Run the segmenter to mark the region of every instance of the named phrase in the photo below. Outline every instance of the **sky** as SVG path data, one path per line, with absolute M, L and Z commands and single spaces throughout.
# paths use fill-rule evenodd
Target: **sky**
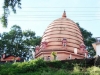
M 99 32 L 100 32 L 99 24 L 100 26 L 100 0 L 23 0 L 21 1 L 22 5 L 21 4 L 22 9 L 15 8 L 17 9 L 17 13 L 15 15 L 11 10 L 8 20 L 8 26 L 7 28 L 3 28 L 1 22 L 0 25 L 0 33 L 4 32 L 8 32 L 10 30 L 11 26 L 15 25 L 15 24 L 20 26 L 21 27 L 23 31 L 28 29 L 33 31 L 35 32 L 37 36 L 42 36 L 45 30 L 48 26 L 49 24 L 53 22 L 53 20 L 55 20 L 59 18 L 61 18 L 62 15 L 64 10 L 66 11 L 67 17 L 68 18 L 74 21 L 74 22 L 78 22 L 80 25 L 82 27 L 87 30 L 93 34 L 93 37 L 98 37 L 100 36 Z M 1 17 L 3 13 L 3 8 L 2 10 L 3 1 L 5 0 L 0 0 L 0 17 Z

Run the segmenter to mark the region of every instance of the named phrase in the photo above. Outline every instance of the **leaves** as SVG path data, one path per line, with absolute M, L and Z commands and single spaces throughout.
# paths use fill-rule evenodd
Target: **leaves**
M 42 37 L 37 37 L 35 36 L 35 32 L 31 31 L 32 30 L 27 30 L 22 32 L 21 27 L 17 25 L 14 25 L 10 28 L 12 29 L 8 32 L 4 32 L 1 36 L 0 45 L 1 49 L 0 47 L 0 55 L 5 52 L 5 53 L 9 55 L 13 55 L 22 57 L 26 57 L 28 54 L 29 48 L 32 46 L 33 47 L 37 45 L 38 44 L 39 46 L 41 38 Z
M 7 27 L 8 23 L 8 17 L 10 13 L 9 7 L 10 8 L 11 8 L 14 13 L 16 13 L 16 6 L 19 8 L 21 8 L 21 0 L 4 0 L 4 6 L 3 4 L 4 13 L 1 18 L 1 22 L 3 25 L 3 27 Z
M 79 26 L 79 23 L 76 23 L 80 29 L 81 32 L 84 40 L 85 46 L 86 44 L 86 49 L 88 50 L 89 54 L 89 55 L 94 56 L 95 55 L 95 51 L 92 46 L 92 43 L 96 42 L 96 39 L 92 37 L 92 33 Z

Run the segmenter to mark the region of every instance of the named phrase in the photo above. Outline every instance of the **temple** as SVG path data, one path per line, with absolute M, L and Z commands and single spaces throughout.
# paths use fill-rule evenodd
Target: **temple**
M 88 53 L 86 49 L 85 44 L 84 44 L 81 32 L 79 28 L 75 22 L 68 18 L 67 19 L 66 12 L 64 11 L 61 18 L 54 20 L 47 28 L 44 33 L 42 37 L 42 40 L 40 46 L 36 46 L 35 51 L 35 58 L 39 58 L 40 57 L 45 59 L 43 60 L 53 60 L 54 58 L 52 53 L 55 53 L 56 59 L 57 60 L 61 60 L 76 59 L 82 59 L 87 57 Z

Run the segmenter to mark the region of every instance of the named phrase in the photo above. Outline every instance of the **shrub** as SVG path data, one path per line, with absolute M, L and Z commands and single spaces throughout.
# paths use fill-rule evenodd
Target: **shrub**
M 47 62 L 47 64 L 49 67 L 60 68 L 62 67 L 62 63 L 59 61 L 54 61 L 50 62 Z
M 11 75 L 19 73 L 23 73 L 32 72 L 30 71 L 34 72 L 39 70 L 40 68 L 45 67 L 46 67 L 46 66 L 45 62 L 41 59 L 35 59 L 37 60 L 33 60 L 28 62 L 16 63 L 11 64 L 7 63 L 1 66 L 2 70 L 1 68 L 0 73 L 2 75 L 7 75 L 11 74 Z
M 100 75 L 100 68 L 95 66 L 91 67 L 90 66 L 87 70 L 88 73 L 89 71 L 90 75 Z
M 100 68 L 98 67 L 93 66 L 93 67 L 86 68 L 82 66 L 81 67 L 81 62 L 80 64 L 76 64 L 76 60 L 75 62 L 71 61 L 67 62 L 57 61 L 46 62 L 42 59 L 38 58 L 40 59 L 33 60 L 28 62 L 24 62 L 20 63 L 21 62 L 10 64 L 12 63 L 8 63 L 0 65 L 0 75 L 100 75 Z
M 70 75 L 70 73 L 63 69 L 59 69 L 58 71 L 53 74 L 55 75 Z
M 77 63 L 74 67 L 74 68 L 73 72 L 76 73 L 76 72 L 80 72 L 80 68 Z

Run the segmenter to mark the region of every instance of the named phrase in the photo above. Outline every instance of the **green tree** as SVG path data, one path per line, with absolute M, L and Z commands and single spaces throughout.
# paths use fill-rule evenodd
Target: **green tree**
M 34 43 L 35 47 L 36 45 L 40 45 L 41 39 L 43 39 L 39 36 L 35 36 L 37 37 L 34 39 Z
M 23 41 L 25 45 L 30 46 L 34 46 L 39 45 L 41 41 L 41 37 L 37 36 L 35 36 L 35 32 L 34 32 L 30 30 L 25 30 L 27 31 L 23 31 Z
M 21 26 L 14 25 L 10 28 L 12 29 L 8 32 L 4 32 L 1 36 L 0 43 L 0 55 L 4 53 L 4 52 L 9 55 L 13 55 L 23 57 L 27 57 L 28 54 L 29 56 L 29 51 L 30 47 L 35 47 L 35 46 L 40 44 L 41 38 L 42 37 L 37 36 L 39 37 L 35 36 L 35 32 L 31 31 L 32 30 L 27 30 L 22 32 L 21 28 L 19 27 Z
M 79 26 L 79 23 L 76 23 L 80 29 L 81 32 L 83 37 L 84 42 L 86 46 L 86 48 L 88 51 L 90 56 L 94 56 L 95 55 L 95 51 L 92 45 L 92 43 L 96 42 L 96 39 L 92 37 L 92 33 Z
M 7 53 L 9 55 L 22 56 L 22 55 L 24 51 L 23 47 L 24 49 L 24 47 L 22 43 L 22 31 L 20 27 L 16 25 L 12 26 L 10 31 L 8 33 L 6 32 L 3 33 L 1 37 L 2 43 L 2 48 L 3 52 Z
M 35 47 L 36 45 L 40 45 L 41 39 L 41 37 L 37 36 L 35 36 L 35 32 L 34 32 L 30 30 L 25 30 L 27 31 L 23 31 L 23 43 L 26 50 L 27 50 L 31 47 Z M 27 55 L 29 55 L 28 52 Z
M 23 35 L 22 37 L 22 31 L 20 27 L 20 26 L 15 25 L 13 26 L 12 26 L 10 31 L 9 32 L 10 38 L 11 36 L 10 41 L 11 45 L 13 45 L 12 51 L 13 49 L 14 53 L 13 54 L 17 56 L 22 56 L 23 52 L 22 54 L 23 51 L 21 50 L 25 50 L 23 48 L 22 39 Z
M 3 6 L 4 12 L 1 18 L 1 22 L 3 25 L 3 27 L 7 27 L 8 21 L 8 17 L 10 13 L 10 9 L 9 11 L 10 7 L 15 14 L 16 12 L 16 7 L 21 8 L 21 0 L 4 0 L 4 2 Z
M 0 58 L 3 52 L 3 46 L 2 42 L 3 42 L 0 38 Z M 1 37 L 1 36 L 0 35 L 0 37 Z
M 8 33 L 6 32 L 4 32 L 1 36 L 1 48 L 3 51 L 2 50 L 1 54 L 7 51 L 8 50 L 8 46 L 10 46 L 10 42 L 9 41 L 10 37 Z M 11 52 L 10 50 L 9 52 Z

